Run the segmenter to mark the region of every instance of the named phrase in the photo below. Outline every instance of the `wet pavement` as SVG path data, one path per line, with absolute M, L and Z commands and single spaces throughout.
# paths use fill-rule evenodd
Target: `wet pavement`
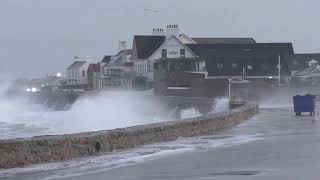
M 319 175 L 318 170 L 320 166 L 320 125 L 317 116 L 295 116 L 292 111 L 292 107 L 282 107 L 280 108 L 262 108 L 258 114 L 243 124 L 215 135 L 204 137 L 180 139 L 173 142 L 150 145 L 135 149 L 102 156 L 86 158 L 60 163 L 38 165 L 30 167 L 7 170 L 0 170 L 0 179 L 46 179 L 85 180 L 90 179 L 94 180 L 115 179 L 185 179 L 216 179 L 220 180 L 245 179 L 260 179 L 264 180 L 275 179 L 318 179 Z

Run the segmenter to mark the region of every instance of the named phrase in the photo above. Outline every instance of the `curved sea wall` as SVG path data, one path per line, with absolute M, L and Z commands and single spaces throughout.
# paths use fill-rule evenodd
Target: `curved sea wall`
M 145 144 L 156 143 L 166 141 L 172 141 L 180 137 L 189 137 L 207 135 L 213 134 L 226 128 L 234 126 L 251 117 L 258 112 L 258 105 L 247 105 L 231 110 L 228 112 L 218 113 L 187 119 L 137 126 L 119 129 L 66 135 L 47 136 L 43 136 L 24 139 L 20 139 L 0 140 L 0 168 L 11 168 L 26 165 L 41 163 L 53 162 L 86 156 L 97 155 L 105 153 L 137 147 Z

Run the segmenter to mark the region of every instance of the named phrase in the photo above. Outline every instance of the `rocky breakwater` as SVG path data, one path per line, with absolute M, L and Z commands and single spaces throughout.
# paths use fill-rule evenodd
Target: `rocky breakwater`
M 97 155 L 110 152 L 132 148 L 146 144 L 155 143 L 166 141 L 172 141 L 180 137 L 189 137 L 213 134 L 226 128 L 234 126 L 251 117 L 258 112 L 258 105 L 247 105 L 231 110 L 228 112 L 218 113 L 187 119 L 131 127 L 119 129 L 66 135 L 46 136 L 36 137 L 24 139 L 20 139 L 0 140 L 0 168 L 10 168 L 39 163 L 53 162 L 86 156 Z

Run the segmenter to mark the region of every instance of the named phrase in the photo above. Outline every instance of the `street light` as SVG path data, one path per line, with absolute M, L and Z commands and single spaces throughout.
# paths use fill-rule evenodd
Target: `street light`
M 63 75 L 61 73 L 57 73 L 56 75 L 57 77 L 61 77 Z
M 26 89 L 27 92 L 31 92 L 31 89 L 29 88 Z
M 31 87 L 31 92 L 37 92 L 37 88 L 33 87 L 32 89 Z
M 228 80 L 228 91 L 229 101 L 231 101 L 231 87 L 232 77 L 229 77 Z

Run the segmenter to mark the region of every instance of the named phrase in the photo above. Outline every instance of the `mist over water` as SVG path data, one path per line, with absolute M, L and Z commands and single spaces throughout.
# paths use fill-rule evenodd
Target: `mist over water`
M 152 96 L 146 96 L 145 93 L 138 92 L 120 91 L 115 92 L 109 91 L 98 93 L 100 94 L 83 96 L 73 105 L 69 111 L 55 111 L 46 107 L 43 105 L 31 103 L 26 97 L 22 97 L 11 99 L 6 96 L 6 92 L 10 83 L 6 81 L 0 81 L 0 139 L 28 137 L 43 135 L 49 135 L 64 134 L 112 129 L 160 122 L 174 120 L 174 116 L 176 109 L 168 109 L 158 100 Z M 292 96 L 296 94 L 302 94 L 295 90 L 291 89 L 289 94 L 289 90 L 281 90 L 270 94 L 266 93 L 260 97 L 259 104 L 261 108 L 275 108 L 292 107 Z M 228 98 L 222 97 L 214 100 L 213 105 L 213 112 L 220 112 L 228 110 Z M 202 115 L 194 108 L 191 108 L 180 111 L 181 119 L 196 117 Z
M 293 108 L 293 96 L 298 95 L 302 95 L 311 94 L 319 96 L 320 88 L 318 87 L 306 87 L 302 86 L 300 87 L 295 87 L 289 88 L 291 87 L 285 87 L 265 92 L 261 92 L 260 95 L 258 102 L 260 108 Z
M 0 139 L 18 138 L 22 138 L 43 135 L 48 135 L 65 134 L 83 132 L 102 130 L 107 130 L 126 127 L 160 122 L 174 120 L 174 116 L 176 109 L 168 109 L 158 100 L 152 96 L 147 96 L 143 93 L 139 92 L 120 91 L 114 92 L 108 91 L 93 95 L 83 96 L 73 105 L 69 111 L 55 111 L 43 105 L 30 102 L 27 97 L 8 98 L 5 94 L 11 82 L 1 82 L 0 87 Z M 189 118 L 202 115 L 197 110 L 192 108 L 181 111 L 181 118 Z M 220 111 L 227 110 L 227 99 L 214 101 L 215 106 L 214 111 Z
M 161 107 L 160 103 L 155 102 L 148 99 L 144 99 L 141 95 L 128 92 L 105 92 L 91 97 L 87 96 L 80 99 L 73 105 L 69 111 L 55 111 L 45 107 L 45 106 L 31 103 L 25 98 L 8 99 L 5 95 L 5 84 L 1 85 L 0 106 L 0 138 L 3 139 L 21 137 L 28 137 L 40 135 L 62 134 L 112 129 L 158 122 L 166 120 L 173 120 L 168 117 L 161 117 L 157 113 Z
M 103 92 L 94 96 L 88 96 L 80 98 L 72 107 L 69 111 L 60 112 L 66 120 L 64 121 L 59 121 L 58 126 L 62 128 L 62 132 L 69 132 L 67 133 L 77 132 L 114 129 L 137 125 L 153 123 L 168 120 L 172 120 L 172 118 L 164 116 L 161 117 L 158 112 L 161 111 L 162 107 L 161 103 L 148 98 L 138 93 L 122 91 L 118 92 Z

